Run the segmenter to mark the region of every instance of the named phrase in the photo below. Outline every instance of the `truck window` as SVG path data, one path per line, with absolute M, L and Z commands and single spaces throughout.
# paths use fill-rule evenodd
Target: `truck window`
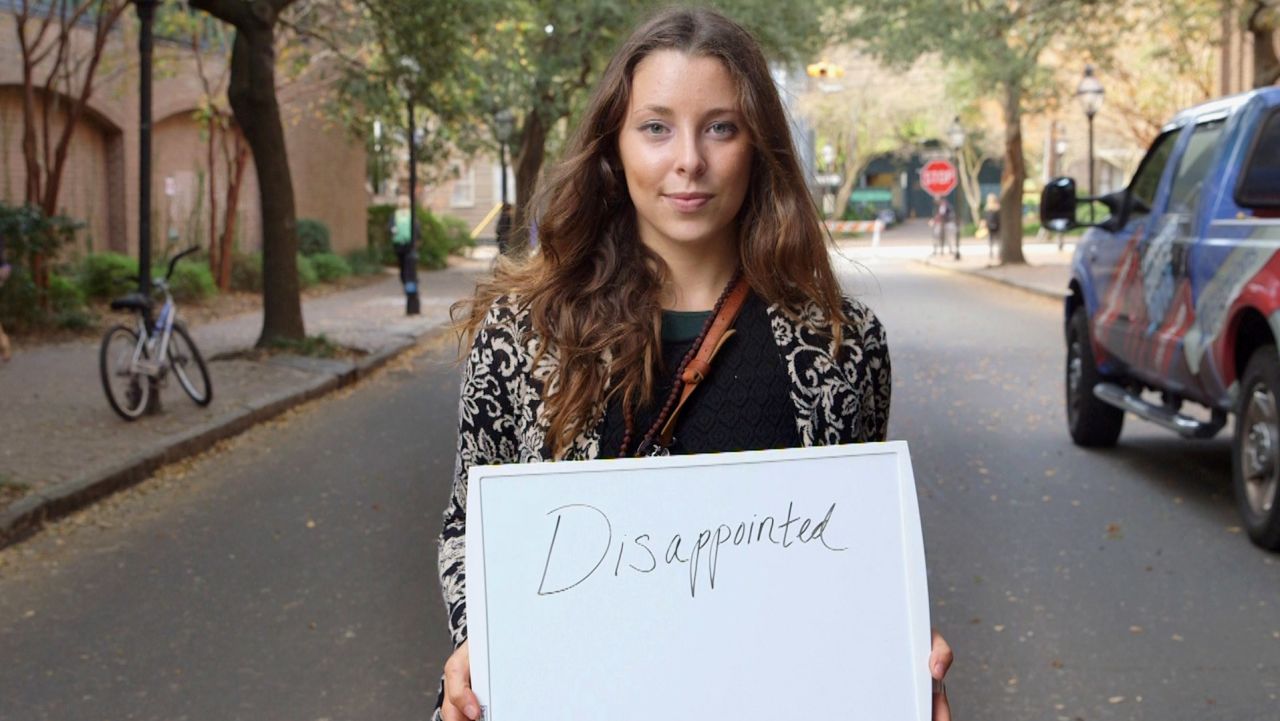
M 1158 137 L 1137 170 L 1129 187 L 1130 198 L 1132 203 L 1130 217 L 1145 216 L 1150 213 L 1160 181 L 1176 141 L 1179 130 L 1172 130 Z
M 1219 119 L 1197 125 L 1194 129 L 1186 150 L 1180 160 L 1172 185 L 1169 203 L 1170 212 L 1190 215 L 1195 212 L 1200 196 L 1203 183 L 1214 158 L 1214 153 L 1222 136 L 1225 120 Z
M 1256 208 L 1280 208 L 1280 109 L 1272 112 L 1261 128 L 1250 153 L 1236 191 L 1236 201 L 1241 207 Z

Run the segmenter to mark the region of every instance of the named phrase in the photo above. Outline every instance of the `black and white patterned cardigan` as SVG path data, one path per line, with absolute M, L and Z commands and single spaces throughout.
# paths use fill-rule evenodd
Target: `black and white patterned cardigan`
M 465 516 L 468 469 L 474 465 L 551 461 L 543 449 L 547 427 L 540 392 L 556 360 L 553 352 L 546 352 L 536 368 L 532 364 L 542 342 L 533 331 L 528 312 L 506 297 L 494 302 L 466 360 L 461 389 L 457 458 L 451 499 L 445 513 L 439 545 L 439 573 L 454 646 L 460 646 L 467 638 L 465 595 Z M 767 311 L 776 343 L 791 380 L 797 427 L 803 447 L 885 440 L 891 399 L 891 371 L 884 329 L 872 312 L 860 302 L 846 298 L 843 307 L 848 322 L 843 335 L 843 357 L 838 362 L 831 352 L 830 339 L 819 330 L 828 326 L 820 309 L 812 302 L 798 318 L 789 317 L 775 303 Z M 593 459 L 599 452 L 598 425 L 574 440 L 566 455 L 567 460 Z

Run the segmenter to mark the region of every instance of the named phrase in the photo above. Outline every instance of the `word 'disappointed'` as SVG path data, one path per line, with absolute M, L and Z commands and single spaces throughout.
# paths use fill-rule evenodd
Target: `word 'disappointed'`
M 642 533 L 629 538 L 623 536 L 614 553 L 614 531 L 612 522 L 603 510 L 588 504 L 565 504 L 546 513 L 556 518 L 537 595 L 543 596 L 555 595 L 575 588 L 597 573 L 609 558 L 615 558 L 611 575 L 616 577 L 626 569 L 632 573 L 651 574 L 662 566 L 685 565 L 687 570 L 690 595 L 696 596 L 700 569 L 704 569 L 709 588 L 714 590 L 721 546 L 744 547 L 772 545 L 787 549 L 816 542 L 828 551 L 839 552 L 847 549 L 830 545 L 824 535 L 829 530 L 837 504 L 832 503 L 820 521 L 794 516 L 794 503 L 789 503 L 783 522 L 772 516 L 757 517 L 732 525 L 723 523 L 698 531 L 695 536 L 673 533 L 660 557 L 653 548 L 663 549 L 650 533 Z M 568 569 L 564 544 L 557 546 L 563 524 L 567 529 L 571 523 L 580 535 L 596 538 L 601 550 L 593 565 L 594 554 L 577 553 L 573 563 L 579 567 Z M 548 582 L 548 574 L 554 567 L 557 572 L 553 575 L 563 580 Z

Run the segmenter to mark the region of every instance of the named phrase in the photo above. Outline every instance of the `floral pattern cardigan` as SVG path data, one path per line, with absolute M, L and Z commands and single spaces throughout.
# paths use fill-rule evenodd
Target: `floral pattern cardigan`
M 465 592 L 465 517 L 468 469 L 474 465 L 551 461 L 544 447 L 547 427 L 540 392 L 556 359 L 550 351 L 533 367 L 542 342 L 533 331 L 529 315 L 508 296 L 495 301 L 473 343 L 464 370 L 461 390 L 457 457 L 451 499 L 446 510 L 439 545 L 439 574 L 455 648 L 467 639 Z M 891 399 L 891 372 L 884 328 L 870 310 L 859 302 L 846 298 L 842 306 L 848 322 L 844 329 L 842 358 L 832 356 L 830 339 L 819 330 L 828 326 L 822 311 L 812 302 L 797 318 L 786 315 L 775 303 L 767 311 L 776 344 L 790 378 L 797 428 L 803 447 L 885 440 Z M 568 460 L 595 459 L 599 450 L 598 425 L 575 439 L 564 458 Z

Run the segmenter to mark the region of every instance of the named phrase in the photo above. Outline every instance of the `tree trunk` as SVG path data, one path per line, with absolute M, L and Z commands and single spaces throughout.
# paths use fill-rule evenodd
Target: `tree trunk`
M 1000 256 L 1001 264 L 1026 264 L 1022 249 L 1022 195 L 1026 169 L 1023 155 L 1021 121 L 1021 89 L 1017 80 L 1006 81 L 1003 113 L 1005 124 L 1005 147 L 1004 166 L 1001 179 L 1000 233 L 1001 237 Z
M 1280 24 L 1280 4 L 1266 0 L 1257 0 L 1256 7 L 1249 20 L 1248 28 L 1253 37 L 1254 88 L 1261 88 L 1273 85 L 1280 81 L 1280 61 L 1275 46 L 1275 36 Z
M 230 175 L 226 198 L 222 236 L 219 245 L 220 267 L 217 275 L 220 285 L 224 290 L 230 288 L 230 280 L 239 196 L 249 159 L 249 148 L 237 134 L 235 138 L 235 153 L 233 166 L 229 171 Z
M 251 149 L 258 174 L 263 233 L 263 327 L 257 346 L 262 347 L 279 340 L 303 340 L 305 336 L 300 300 L 296 258 L 297 249 L 295 201 L 275 86 L 274 13 L 255 10 L 253 20 L 237 29 L 233 48 L 228 96 L 235 118 Z
M 535 110 L 527 115 L 522 129 L 520 149 L 514 161 L 516 178 L 516 200 L 515 217 L 512 231 L 512 242 L 508 245 L 517 255 L 529 251 L 529 230 L 534 219 L 533 214 L 532 201 L 535 196 L 540 172 L 544 161 L 547 130 L 540 113 Z

